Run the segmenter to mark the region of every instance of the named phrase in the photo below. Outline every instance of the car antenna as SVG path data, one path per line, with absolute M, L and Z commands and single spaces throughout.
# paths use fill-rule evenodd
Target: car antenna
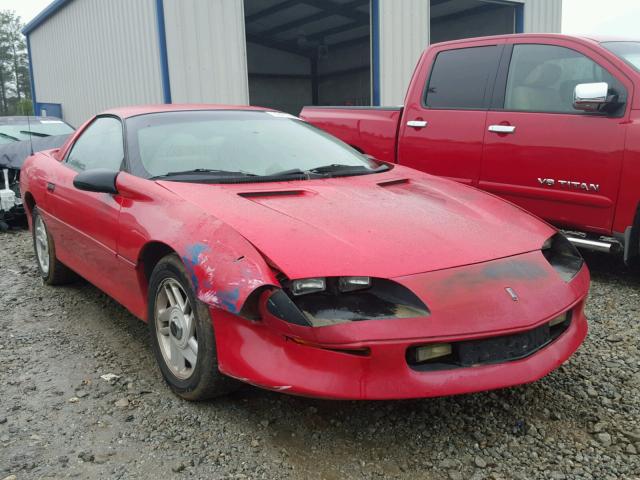
M 34 154 L 33 147 L 31 130 L 30 123 L 30 115 L 27 115 L 28 128 L 30 145 L 30 155 L 32 155 Z

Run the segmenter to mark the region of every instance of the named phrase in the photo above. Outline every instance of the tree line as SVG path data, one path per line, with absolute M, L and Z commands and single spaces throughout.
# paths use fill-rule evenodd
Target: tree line
M 25 39 L 21 31 L 23 27 L 21 19 L 13 10 L 0 10 L 0 116 L 13 115 L 24 115 L 32 113 L 32 97 L 30 83 L 27 49 Z

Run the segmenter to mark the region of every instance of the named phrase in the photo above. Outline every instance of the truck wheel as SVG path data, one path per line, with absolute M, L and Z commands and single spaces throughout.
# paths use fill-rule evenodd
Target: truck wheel
M 215 337 L 212 321 L 207 307 L 195 298 L 194 288 L 183 264 L 177 255 L 173 254 L 165 257 L 158 262 L 151 275 L 148 293 L 148 322 L 152 348 L 164 379 L 175 393 L 187 400 L 197 401 L 224 395 L 238 388 L 240 383 L 222 374 L 218 368 Z
M 40 274 L 45 284 L 50 285 L 60 285 L 69 283 L 77 278 L 74 273 L 57 259 L 54 241 L 48 231 L 45 221 L 39 213 L 38 208 L 34 206 L 32 214 L 32 232 L 34 248 L 35 253 Z

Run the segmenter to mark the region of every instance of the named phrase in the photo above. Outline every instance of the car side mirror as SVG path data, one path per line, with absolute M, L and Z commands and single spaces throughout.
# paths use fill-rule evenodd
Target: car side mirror
M 607 82 L 601 82 L 597 83 L 588 83 L 575 85 L 573 107 L 577 110 L 588 112 L 601 112 L 609 105 L 615 102 L 615 98 L 608 96 L 609 88 Z
M 82 172 L 75 176 L 73 183 L 74 187 L 80 190 L 92 192 L 115 194 L 119 193 L 116 187 L 116 178 L 120 172 L 106 169 L 90 169 Z

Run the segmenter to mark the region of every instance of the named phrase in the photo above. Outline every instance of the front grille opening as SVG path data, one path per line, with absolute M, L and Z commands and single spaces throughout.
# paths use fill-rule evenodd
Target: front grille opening
M 418 361 L 419 356 L 419 349 L 429 345 L 418 345 L 409 348 L 406 353 L 406 361 L 411 368 L 418 371 L 436 371 L 495 364 L 520 360 L 533 354 L 550 344 L 563 334 L 570 326 L 572 319 L 571 312 L 567 312 L 565 321 L 551 325 L 547 323 L 531 330 L 510 335 L 473 340 L 456 342 L 451 343 L 451 351 L 449 355 L 425 361 Z

